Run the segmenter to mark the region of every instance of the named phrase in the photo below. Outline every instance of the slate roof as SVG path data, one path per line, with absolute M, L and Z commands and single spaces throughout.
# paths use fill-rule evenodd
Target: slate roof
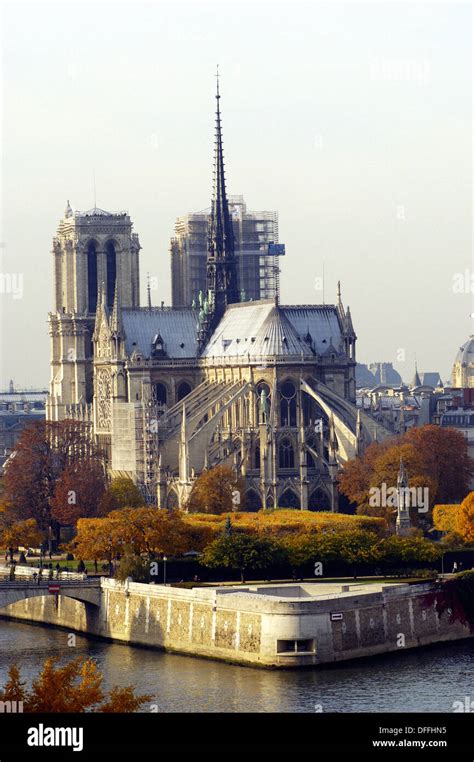
M 284 306 L 280 307 L 299 335 L 304 338 L 309 331 L 313 341 L 312 345 L 316 353 L 323 354 L 329 350 L 331 344 L 337 351 L 340 347 L 341 337 L 341 327 L 338 316 L 337 307 L 333 305 L 297 305 L 293 306 Z
M 324 353 L 331 350 L 331 345 L 336 351 L 340 348 L 341 330 L 335 307 L 303 306 L 285 307 L 276 305 L 272 299 L 230 305 L 204 350 L 203 357 L 236 357 L 250 355 L 250 357 L 275 356 L 312 356 L 316 353 Z
M 424 372 L 420 374 L 421 376 L 421 384 L 424 386 L 431 386 L 435 388 L 439 386 L 443 386 L 443 383 L 439 373 L 437 372 Z
M 341 329 L 336 306 L 277 306 L 272 299 L 234 304 L 229 306 L 206 346 L 201 357 L 227 357 L 302 356 L 309 357 L 334 351 L 338 352 L 341 347 Z M 167 357 L 180 359 L 198 357 L 197 333 L 198 311 L 188 308 L 157 308 L 123 308 L 121 314 L 126 338 L 125 349 L 129 356 L 136 350 L 146 358 L 150 356 L 153 339 L 159 334 L 164 339 L 164 350 Z
M 160 334 L 164 341 L 164 351 L 168 357 L 181 359 L 196 357 L 198 348 L 196 335 L 197 331 L 198 312 L 189 308 L 184 309 L 162 308 L 124 308 L 121 313 L 123 327 L 126 335 L 125 346 L 126 352 L 130 356 L 134 350 L 138 351 L 146 358 L 150 356 L 152 341 L 156 335 Z

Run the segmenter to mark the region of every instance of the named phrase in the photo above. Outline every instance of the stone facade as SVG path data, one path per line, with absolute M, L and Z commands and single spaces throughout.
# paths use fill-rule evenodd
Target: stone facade
M 93 346 L 92 342 L 97 308 L 98 295 L 103 289 L 106 304 L 111 308 L 117 292 L 123 305 L 133 307 L 139 305 L 139 273 L 138 258 L 140 247 L 138 236 L 132 232 L 132 222 L 126 212 L 109 213 L 97 208 L 84 212 L 73 211 L 69 202 L 53 243 L 54 271 L 54 311 L 49 314 L 49 331 L 51 339 L 51 379 L 47 410 L 49 420 L 60 420 L 68 417 L 68 406 L 82 406 L 86 416 L 87 405 L 93 401 Z
M 192 655 L 218 659 L 250 665 L 281 668 L 315 665 L 413 648 L 434 643 L 471 637 L 469 628 L 458 623 L 450 624 L 446 613 L 439 617 L 433 606 L 425 607 L 424 598 L 432 589 L 431 585 L 346 586 L 305 584 L 274 587 L 196 588 L 192 590 L 103 580 L 100 607 L 61 596 L 50 596 L 29 599 L 5 606 L 2 616 L 54 625 L 119 641 Z

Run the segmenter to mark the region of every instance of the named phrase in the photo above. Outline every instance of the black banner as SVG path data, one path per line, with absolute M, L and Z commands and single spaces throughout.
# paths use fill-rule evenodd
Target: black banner
M 97 760 L 113 753 L 123 758 L 138 752 L 155 756 L 162 751 L 189 751 L 193 748 L 219 748 L 227 750 L 234 748 L 279 747 L 303 748 L 318 753 L 339 751 L 349 755 L 359 754 L 375 759 L 410 757 L 422 760 L 454 759 L 458 762 L 471 762 L 474 758 L 473 719 L 470 713 L 448 714 L 251 714 L 152 713 L 123 715 L 113 714 L 0 714 L 0 761 L 5 762 L 27 759 Z

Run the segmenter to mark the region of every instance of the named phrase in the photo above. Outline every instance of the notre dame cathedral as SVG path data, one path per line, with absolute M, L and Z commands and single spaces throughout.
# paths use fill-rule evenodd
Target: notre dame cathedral
M 128 475 L 136 482 L 150 503 L 162 508 L 184 507 L 197 475 L 219 463 L 231 466 L 247 487 L 243 504 L 246 510 L 275 507 L 338 511 L 337 474 L 341 463 L 361 452 L 366 445 L 387 432 L 355 404 L 356 337 L 349 308 L 344 309 L 339 291 L 336 305 L 280 305 L 277 300 L 242 301 L 235 263 L 234 238 L 225 185 L 219 90 L 217 90 L 214 184 L 208 235 L 207 292 L 199 295 L 199 303 L 182 308 L 139 306 L 139 239 L 126 212 L 109 213 L 95 207 L 87 212 L 73 211 L 69 202 L 53 243 L 55 290 L 55 311 L 48 316 L 51 341 L 51 378 L 47 412 L 49 420 L 76 419 L 90 423 L 91 435 L 103 448 L 111 476 Z

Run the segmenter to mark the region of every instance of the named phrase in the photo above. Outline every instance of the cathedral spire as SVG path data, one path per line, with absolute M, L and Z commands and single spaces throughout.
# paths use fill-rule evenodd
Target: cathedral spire
M 148 272 L 147 274 L 147 305 L 149 310 L 152 310 L 151 291 L 150 276 Z
M 215 324 L 222 316 L 228 304 L 239 302 L 239 296 L 234 248 L 234 236 L 226 192 L 223 145 L 220 106 L 219 73 L 217 68 L 216 111 L 216 124 L 214 158 L 213 194 L 209 227 L 207 270 L 207 285 L 213 307 L 212 323 Z
M 115 287 L 114 298 L 112 312 L 110 320 L 110 325 L 111 331 L 117 335 L 121 335 L 122 331 L 121 312 L 121 306 L 120 302 L 119 293 L 118 283 L 116 280 Z

